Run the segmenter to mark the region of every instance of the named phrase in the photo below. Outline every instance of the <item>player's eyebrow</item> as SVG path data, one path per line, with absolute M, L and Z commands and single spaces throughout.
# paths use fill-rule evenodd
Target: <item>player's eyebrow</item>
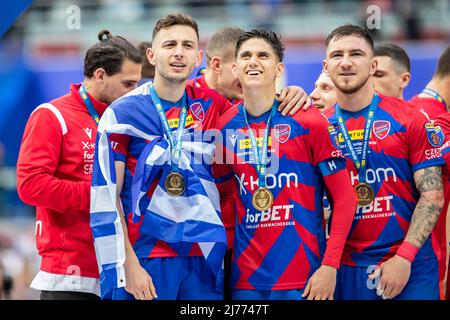
M 238 55 L 241 57 L 249 56 L 254 52 L 252 52 L 248 50 L 242 52 Z M 258 51 L 255 53 L 259 56 L 270 56 L 270 53 L 266 51 Z

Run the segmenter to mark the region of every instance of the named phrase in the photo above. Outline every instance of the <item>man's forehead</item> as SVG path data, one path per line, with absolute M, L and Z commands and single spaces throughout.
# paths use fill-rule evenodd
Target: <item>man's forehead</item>
M 333 38 L 330 42 L 327 48 L 327 51 L 346 50 L 359 50 L 366 51 L 370 50 L 370 46 L 364 38 L 354 35 L 345 35 L 347 36 L 342 36 L 337 38 Z
M 197 35 L 195 31 L 192 27 L 184 25 L 175 25 L 166 28 L 162 28 L 162 29 L 158 31 L 153 40 L 153 42 L 160 42 L 160 43 L 168 41 L 190 41 L 198 43 Z
M 375 60 L 376 59 L 378 63 L 377 65 L 377 69 L 381 69 L 385 70 L 393 67 L 394 66 L 392 58 L 388 56 L 375 56 Z
M 268 42 L 263 39 L 259 38 L 252 38 L 242 43 L 239 52 L 246 51 L 251 51 L 260 52 L 264 51 L 267 52 L 271 52 L 273 51 L 271 46 Z

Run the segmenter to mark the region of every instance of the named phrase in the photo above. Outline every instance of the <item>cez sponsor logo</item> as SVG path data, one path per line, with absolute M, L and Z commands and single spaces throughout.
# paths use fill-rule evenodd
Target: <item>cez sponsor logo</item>
M 291 186 L 296 187 L 298 186 L 298 175 L 295 173 L 284 173 L 276 175 L 272 174 L 267 174 L 265 178 L 266 178 L 266 186 L 268 189 L 279 188 L 284 188 L 282 187 L 290 188 Z M 252 192 L 258 188 L 258 177 L 251 175 L 246 180 L 246 174 L 242 173 L 240 177 L 237 174 L 236 177 L 240 186 L 240 194 L 247 194 L 247 188 Z

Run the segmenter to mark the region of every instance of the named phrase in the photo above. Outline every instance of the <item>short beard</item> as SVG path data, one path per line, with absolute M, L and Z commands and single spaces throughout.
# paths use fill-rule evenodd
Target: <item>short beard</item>
M 347 89 L 342 88 L 339 84 L 335 83 L 334 83 L 337 89 L 341 91 L 343 93 L 347 95 L 349 95 L 358 92 L 367 82 L 370 76 L 370 75 L 363 81 L 362 81 L 355 86 L 355 87 Z

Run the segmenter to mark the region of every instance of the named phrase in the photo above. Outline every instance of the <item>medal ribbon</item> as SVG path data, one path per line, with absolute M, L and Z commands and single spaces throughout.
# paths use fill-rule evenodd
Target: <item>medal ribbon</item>
M 152 83 L 149 87 L 149 92 L 151 96 L 153 102 L 163 125 L 164 130 L 170 142 L 172 148 L 171 157 L 171 164 L 173 172 L 178 172 L 178 167 L 181 154 L 182 146 L 182 138 L 186 123 L 187 113 L 187 96 L 185 91 L 182 101 L 182 105 L 179 118 L 178 130 L 177 135 L 175 139 L 169 125 L 169 123 L 163 108 L 159 97 Z
M 257 140 L 252 130 L 248 121 L 247 110 L 246 112 L 245 103 L 243 107 L 244 115 L 250 138 L 252 147 L 253 154 L 254 154 L 257 166 L 258 180 L 258 184 L 260 188 L 265 187 L 266 183 L 265 178 L 266 171 L 265 173 L 267 159 L 268 145 L 268 140 L 270 132 L 270 126 L 271 120 L 277 109 L 278 101 L 275 100 L 271 108 L 271 112 L 269 117 L 267 121 L 267 125 L 265 131 L 262 143 L 261 149 L 258 147 Z
M 97 126 L 98 126 L 100 119 L 100 118 L 88 95 L 86 90 L 83 84 L 82 83 L 78 91 L 88 111 L 95 122 Z
M 358 156 L 354 146 L 351 140 L 348 130 L 345 125 L 342 114 L 341 108 L 337 103 L 335 107 L 339 125 L 343 138 L 350 153 L 351 158 L 357 169 L 358 170 L 359 180 L 360 183 L 365 183 L 366 179 L 367 163 L 367 153 L 370 136 L 371 128 L 373 122 L 376 109 L 380 100 L 379 95 L 374 95 L 374 96 L 370 105 L 368 114 L 364 128 L 364 134 L 363 138 L 361 156 L 360 160 Z
M 423 89 L 422 93 L 425 93 L 431 96 L 435 99 L 444 104 L 444 107 L 446 107 L 446 104 L 444 100 L 440 94 L 434 90 L 433 90 L 429 88 L 424 88 L 426 89 Z

